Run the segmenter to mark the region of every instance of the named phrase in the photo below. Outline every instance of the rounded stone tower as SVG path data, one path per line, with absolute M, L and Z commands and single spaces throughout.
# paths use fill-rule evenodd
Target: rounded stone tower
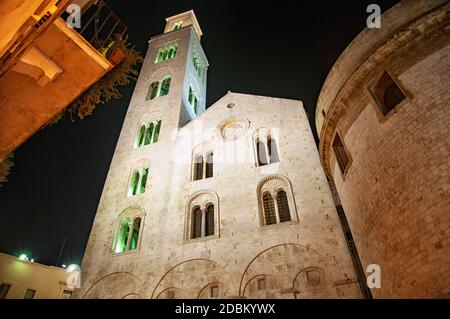
M 375 298 L 389 298 L 450 297 L 450 49 L 449 1 L 445 0 L 404 0 L 381 16 L 381 29 L 366 29 L 360 33 L 342 54 L 331 70 L 320 93 L 316 114 L 316 125 L 320 140 L 320 154 L 323 167 L 336 186 L 352 232 L 364 269 L 371 264 L 379 264 L 381 271 L 381 288 L 371 290 Z

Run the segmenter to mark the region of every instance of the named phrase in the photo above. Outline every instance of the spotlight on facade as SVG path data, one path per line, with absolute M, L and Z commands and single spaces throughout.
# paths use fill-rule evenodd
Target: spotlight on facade
M 67 269 L 68 272 L 73 272 L 79 270 L 80 268 L 79 266 L 75 264 L 72 264 L 68 266 Z
M 22 254 L 19 256 L 19 260 L 28 260 L 28 258 L 26 254 Z

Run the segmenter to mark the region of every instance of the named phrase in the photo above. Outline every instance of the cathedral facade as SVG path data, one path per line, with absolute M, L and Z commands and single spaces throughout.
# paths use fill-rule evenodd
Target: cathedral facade
M 301 101 L 234 93 L 230 92 L 206 110 L 205 103 L 208 61 L 200 43 L 202 32 L 194 13 L 191 11 L 168 18 L 163 34 L 152 38 L 130 103 L 105 184 L 82 264 L 81 287 L 76 293 L 79 298 L 361 298 L 361 291 L 355 270 L 304 108 Z

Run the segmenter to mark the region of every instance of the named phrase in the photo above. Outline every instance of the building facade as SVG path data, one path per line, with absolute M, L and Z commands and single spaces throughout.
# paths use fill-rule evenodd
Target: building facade
M 450 169 L 450 53 L 449 2 L 444 0 L 404 0 L 381 16 L 381 29 L 366 29 L 355 39 L 339 58 L 329 74 L 320 93 L 316 114 L 317 131 L 320 137 L 320 157 L 326 173 L 335 183 L 363 265 L 378 264 L 381 270 L 381 288 L 371 290 L 375 297 L 393 298 L 450 297 Z
M 152 38 L 128 110 L 107 177 L 82 264 L 81 287 L 76 293 L 78 298 L 358 298 L 361 294 L 359 284 L 305 112 L 301 101 L 233 93 L 229 93 L 206 110 L 205 103 L 208 61 L 200 43 L 202 32 L 193 11 L 190 11 L 167 19 L 164 33 Z
M 71 278 L 71 273 L 66 269 L 50 266 L 43 265 L 29 260 L 25 257 L 21 258 L 1 253 L 0 254 L 0 299 L 71 299 L 74 288 L 77 278 Z

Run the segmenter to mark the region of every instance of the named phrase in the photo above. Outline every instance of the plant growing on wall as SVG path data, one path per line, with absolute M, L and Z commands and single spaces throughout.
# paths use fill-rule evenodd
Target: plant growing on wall
M 138 71 L 135 67 L 144 60 L 137 50 L 127 42 L 127 38 L 124 39 L 117 39 L 115 45 L 115 50 L 120 50 L 124 55 L 123 60 L 108 73 L 85 92 L 75 101 L 69 106 L 68 110 L 71 114 L 75 114 L 81 119 L 91 115 L 97 105 L 101 103 L 106 103 L 112 99 L 118 99 L 122 96 L 119 91 L 119 87 L 129 85 L 132 81 L 137 79 Z
M 7 176 L 9 175 L 11 168 L 13 165 L 13 154 L 12 154 L 4 160 L 2 162 L 0 159 L 0 186 L 7 181 Z

